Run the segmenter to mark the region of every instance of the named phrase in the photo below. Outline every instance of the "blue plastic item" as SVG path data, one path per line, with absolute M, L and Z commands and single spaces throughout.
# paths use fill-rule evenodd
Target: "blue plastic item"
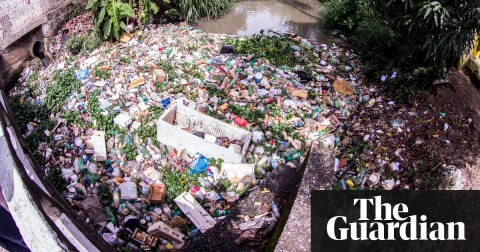
M 81 70 L 77 71 L 75 75 L 76 75 L 76 79 L 79 80 L 81 80 L 87 78 L 89 75 L 89 70 Z
M 192 174 L 196 174 L 204 172 L 208 167 L 210 163 L 209 159 L 200 154 L 197 154 L 196 156 L 197 158 L 190 164 L 190 168 L 189 172 Z
M 168 97 L 163 99 L 162 98 L 161 102 L 164 108 L 167 108 L 168 106 L 171 102 L 170 98 Z

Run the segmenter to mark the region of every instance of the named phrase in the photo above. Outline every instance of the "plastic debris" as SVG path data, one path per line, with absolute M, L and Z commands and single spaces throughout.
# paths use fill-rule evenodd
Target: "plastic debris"
M 354 144 L 354 140 L 339 136 L 339 131 L 360 102 L 378 102 L 371 93 L 368 101 L 360 100 L 369 93 L 358 85 L 358 61 L 350 51 L 333 45 L 326 47 L 311 44 L 303 40 L 291 45 L 299 57 L 298 66 L 279 66 L 252 55 L 233 55 L 233 47 L 223 44 L 224 35 L 207 34 L 187 26 L 167 25 L 147 28 L 140 42 L 134 33 L 123 33 L 118 43 L 108 43 L 77 58 L 59 57 L 55 62 L 55 67 L 37 71 L 43 81 L 38 84 L 39 93 L 34 97 L 25 97 L 25 101 L 39 106 L 47 102 L 48 87 L 55 84 L 53 72 L 57 68 L 64 72 L 70 68 L 81 68 L 72 74 L 79 81 L 79 88 L 71 91 L 59 104 L 60 109 L 47 118 L 53 121 L 54 127 L 39 127 L 38 120 L 32 120 L 28 128 L 30 134 L 52 136 L 38 140 L 38 148 L 46 173 L 59 167 L 60 175 L 68 184 L 65 194 L 72 202 L 88 202 L 91 194 L 100 197 L 95 206 L 88 210 L 80 206 L 93 223 L 109 222 L 98 230 L 109 243 L 119 247 L 140 248 L 156 246 L 162 249 L 174 249 L 209 229 L 218 221 L 231 213 L 231 209 L 242 202 L 241 196 L 259 187 L 256 183 L 283 164 L 299 169 L 310 146 L 316 142 L 331 148 L 343 148 Z M 257 229 L 267 235 L 273 228 L 280 212 L 270 193 L 262 192 L 264 205 L 258 207 L 249 219 L 238 221 L 243 226 Z M 343 189 L 355 188 L 362 183 L 352 176 L 339 180 Z M 340 173 L 349 167 L 342 157 L 333 169 Z M 370 139 L 376 139 L 378 132 L 368 132 Z M 17 88 L 28 85 L 23 81 L 12 93 L 18 92 Z M 251 236 L 246 229 L 243 242 Z M 124 241 L 119 238 L 126 236 L 133 238 Z M 154 237 L 158 238 L 157 244 L 153 245 Z M 268 215 L 255 218 L 259 213 Z

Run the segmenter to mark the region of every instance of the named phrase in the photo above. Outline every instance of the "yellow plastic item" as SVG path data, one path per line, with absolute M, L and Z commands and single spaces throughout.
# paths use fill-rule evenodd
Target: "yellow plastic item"
M 354 184 L 352 180 L 348 179 L 347 181 L 346 179 L 346 184 L 347 184 L 349 188 L 353 188 L 354 186 Z

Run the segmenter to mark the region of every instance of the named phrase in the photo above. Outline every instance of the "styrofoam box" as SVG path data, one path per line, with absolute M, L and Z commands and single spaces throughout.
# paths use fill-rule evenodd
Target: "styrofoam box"
M 242 163 L 244 156 L 247 151 L 252 136 L 251 132 L 223 122 L 210 116 L 203 114 L 184 105 L 179 103 L 174 103 L 170 108 L 165 111 L 157 122 L 157 138 L 160 143 L 171 146 L 177 149 L 184 149 L 193 153 L 197 152 L 207 157 L 220 158 L 229 163 Z M 216 137 L 228 137 L 230 141 L 239 140 L 243 142 L 241 153 L 237 153 L 233 151 L 194 135 L 189 132 L 182 130 L 182 128 L 188 128 L 191 130 L 201 131 Z

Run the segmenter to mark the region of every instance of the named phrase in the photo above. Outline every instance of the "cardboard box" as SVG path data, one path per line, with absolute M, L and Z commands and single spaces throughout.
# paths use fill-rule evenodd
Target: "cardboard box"
M 156 204 L 163 203 L 165 202 L 166 194 L 166 185 L 164 184 L 155 183 L 150 186 L 148 197 L 148 200 L 152 203 Z
M 154 69 L 153 72 L 153 78 L 154 82 L 159 83 L 161 83 L 167 81 L 167 75 L 163 69 Z
M 132 238 L 138 242 L 143 245 L 148 245 L 152 247 L 155 247 L 159 239 L 156 237 L 152 235 L 150 235 L 142 231 L 140 231 L 137 227 L 134 232 L 132 236 Z

